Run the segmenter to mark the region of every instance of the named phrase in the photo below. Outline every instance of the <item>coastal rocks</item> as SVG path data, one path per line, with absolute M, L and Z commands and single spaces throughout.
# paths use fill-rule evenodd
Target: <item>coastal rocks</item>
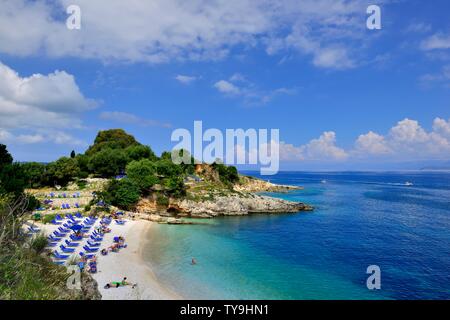
M 273 183 L 252 177 L 246 176 L 240 176 L 240 182 L 234 185 L 233 189 L 238 192 L 287 192 L 293 190 L 299 190 L 303 189 L 303 187 L 284 185 L 273 184 Z
M 201 218 L 206 218 L 229 215 L 246 215 L 256 213 L 295 213 L 301 211 L 311 211 L 313 208 L 303 203 L 298 203 L 270 197 L 255 195 L 250 196 L 252 197 L 243 197 L 239 195 L 231 195 L 233 196 L 215 197 L 214 199 L 200 202 L 184 199 L 179 202 L 178 206 L 183 209 L 184 214 L 190 217 Z
M 173 217 L 164 216 L 159 214 L 136 213 L 134 217 L 142 220 L 146 220 L 162 224 L 174 224 L 178 225 L 185 224 L 193 224 L 192 222 Z
M 143 198 L 138 203 L 136 207 L 136 211 L 142 213 L 149 213 L 149 214 L 158 212 L 158 208 L 156 203 L 153 199 Z
M 87 274 L 82 274 L 81 280 L 81 284 L 83 300 L 101 300 L 102 296 L 99 291 L 98 289 L 98 285 L 97 281 L 93 279 L 91 275 Z

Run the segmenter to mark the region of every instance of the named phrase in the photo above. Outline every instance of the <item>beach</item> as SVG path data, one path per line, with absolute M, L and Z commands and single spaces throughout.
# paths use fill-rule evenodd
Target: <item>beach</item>
M 181 299 L 181 296 L 169 290 L 163 286 L 158 281 L 149 265 L 142 260 L 142 251 L 145 245 L 147 236 L 155 223 L 150 221 L 138 220 L 135 221 L 127 219 L 125 225 L 118 225 L 113 222 L 110 226 L 112 232 L 105 234 L 101 248 L 104 248 L 112 245 L 114 236 L 124 236 L 127 247 L 117 252 L 110 252 L 105 256 L 97 254 L 98 273 L 92 274 L 94 279 L 98 282 L 98 288 L 102 296 L 102 300 L 164 300 Z M 137 283 L 135 288 L 129 286 L 105 289 L 104 286 L 108 283 L 115 281 L 120 281 L 127 276 L 127 281 L 134 284 Z M 42 225 L 38 224 L 47 235 L 58 227 L 53 225 Z

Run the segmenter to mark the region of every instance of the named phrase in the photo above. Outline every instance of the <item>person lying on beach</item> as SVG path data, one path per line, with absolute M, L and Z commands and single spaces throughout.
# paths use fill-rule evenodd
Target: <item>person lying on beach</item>
M 129 285 L 132 286 L 133 290 L 137 285 L 137 283 L 135 284 L 130 283 L 125 280 L 127 280 L 127 276 L 126 278 L 125 276 L 121 282 L 113 282 L 106 284 L 104 288 L 107 289 L 113 287 L 117 288 L 121 286 L 125 286 Z

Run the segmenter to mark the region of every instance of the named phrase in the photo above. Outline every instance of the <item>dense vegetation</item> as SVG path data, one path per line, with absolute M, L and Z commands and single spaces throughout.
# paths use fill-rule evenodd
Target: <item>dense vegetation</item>
M 85 298 L 82 293 L 67 290 L 66 283 L 68 275 L 64 269 L 53 264 L 43 251 L 47 244 L 47 238 L 41 234 L 31 238 L 26 236 L 23 228 L 27 215 L 36 205 L 34 198 L 27 196 L 24 192 L 24 188 L 29 182 L 29 177 L 21 165 L 13 163 L 13 159 L 4 145 L 0 145 L 0 300 L 9 299 L 72 299 Z
M 132 136 L 121 129 L 114 129 L 99 132 L 93 144 L 88 148 L 84 154 L 77 154 L 73 151 L 67 156 L 47 164 L 33 162 L 12 164 L 12 158 L 7 152 L 0 155 L 0 161 L 4 162 L 7 166 L 0 178 L 8 192 L 25 188 L 53 187 L 57 185 L 64 187 L 71 181 L 79 182 L 88 177 L 98 177 L 111 179 L 106 191 L 98 195 L 99 199 L 123 209 L 131 209 L 141 197 L 155 192 L 160 203 L 166 203 L 169 197 L 182 197 L 186 194 L 184 179 L 187 175 L 193 174 L 195 170 L 194 159 L 190 154 L 191 163 L 177 165 L 171 162 L 171 152 L 164 152 L 158 158 L 150 147 L 141 144 Z M 220 180 L 225 186 L 229 186 L 239 180 L 239 176 L 235 167 L 230 167 L 217 163 L 212 166 L 218 173 Z M 180 156 L 184 156 L 185 150 L 179 150 Z M 114 179 L 118 176 L 125 176 L 124 178 Z M 6 147 L 3 146 L 1 150 L 6 151 Z M 5 177 L 2 181 L 2 175 Z

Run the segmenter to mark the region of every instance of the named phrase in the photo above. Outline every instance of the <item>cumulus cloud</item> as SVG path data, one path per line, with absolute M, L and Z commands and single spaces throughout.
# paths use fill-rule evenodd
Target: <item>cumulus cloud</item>
M 53 130 L 47 130 L 47 132 L 41 132 L 30 134 L 18 134 L 16 135 L 4 129 L 0 129 L 0 143 L 7 144 L 24 145 L 44 143 L 50 143 L 62 145 L 66 145 L 68 144 L 72 146 L 74 145 L 83 146 L 87 145 L 85 142 L 63 131 Z
M 146 127 L 160 127 L 169 128 L 173 126 L 169 123 L 163 123 L 155 120 L 142 118 L 130 113 L 123 112 L 117 111 L 108 111 L 106 112 L 102 112 L 99 117 L 103 120 L 116 122 L 126 124 L 131 124 L 138 125 Z
M 29 55 L 41 52 L 57 57 L 65 56 L 136 62 L 161 63 L 176 60 L 215 60 L 224 58 L 236 47 L 255 47 L 261 44 L 266 46 L 267 52 L 273 54 L 281 50 L 294 50 L 312 57 L 312 62 L 319 67 L 343 69 L 353 67 L 356 59 L 352 48 L 363 48 L 364 36 L 365 10 L 370 0 L 282 0 L 275 2 L 267 0 L 200 0 L 196 1 L 170 0 L 149 1 L 135 0 L 125 1 L 117 0 L 101 1 L 79 0 L 75 3 L 82 9 L 81 31 L 70 31 L 65 27 L 64 13 L 71 0 L 60 0 L 40 2 L 21 0 L 0 0 L 0 52 L 17 55 Z M 356 41 L 356 46 L 346 41 Z
M 357 159 L 369 160 L 373 159 L 384 160 L 444 160 L 450 158 L 450 120 L 435 118 L 431 131 L 427 131 L 420 125 L 418 121 L 406 118 L 400 121 L 394 126 L 389 131 L 385 136 L 371 131 L 365 134 L 361 134 L 356 140 L 353 147 L 347 150 L 336 145 L 337 140 L 335 132 L 329 131 L 324 133 L 318 138 L 312 140 L 306 144 L 297 146 L 283 142 L 279 144 L 280 154 L 280 159 L 287 161 L 307 161 L 311 160 L 322 161 L 339 161 Z
M 95 102 L 84 97 L 81 93 L 77 85 L 73 76 L 63 71 L 56 71 L 48 75 L 36 74 L 26 77 L 22 77 L 14 70 L 0 62 L 0 128 L 25 128 L 48 127 L 77 127 L 82 124 L 77 116 L 80 112 L 88 110 L 95 107 Z
M 422 40 L 421 47 L 422 49 L 427 51 L 429 50 L 450 49 L 450 35 L 447 35 L 442 33 L 438 33 L 429 37 L 423 41 Z
M 197 80 L 197 77 L 184 75 L 178 75 L 174 78 L 178 81 L 183 84 L 189 84 Z
M 386 154 L 391 152 L 390 148 L 387 145 L 384 137 L 376 133 L 369 131 L 368 133 L 359 136 L 355 143 L 355 152 L 359 155 L 366 156 L 367 154 L 372 155 L 379 155 Z
M 227 80 L 220 80 L 215 83 L 214 86 L 219 92 L 227 96 L 236 97 L 241 97 L 246 105 L 259 105 L 267 103 L 275 97 L 279 95 L 291 95 L 297 92 L 296 88 L 284 88 L 284 87 L 271 90 L 262 90 L 257 87 L 254 83 L 250 81 L 243 75 L 239 73 L 235 73 Z
M 215 88 L 222 93 L 233 95 L 239 95 L 241 92 L 239 88 L 237 86 L 230 82 L 225 80 L 221 80 L 217 82 L 214 85 Z
M 60 144 L 69 143 L 82 144 L 82 142 L 65 133 L 64 130 L 78 128 L 82 128 L 81 113 L 96 107 L 96 102 L 85 97 L 81 92 L 73 76 L 64 71 L 56 71 L 47 75 L 35 74 L 24 78 L 11 68 L 0 62 L 0 139 L 5 142 L 23 144 L 31 144 L 49 142 Z M 59 131 L 51 133 L 54 129 Z M 29 131 L 25 135 L 24 131 Z

